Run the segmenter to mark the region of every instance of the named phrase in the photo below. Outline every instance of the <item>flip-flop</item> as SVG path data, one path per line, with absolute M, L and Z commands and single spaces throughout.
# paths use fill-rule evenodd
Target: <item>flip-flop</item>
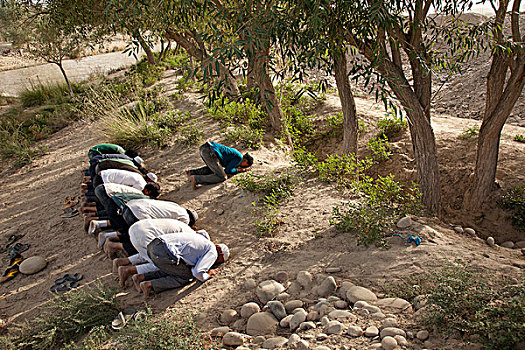
M 53 283 L 58 284 L 63 284 L 67 282 L 77 282 L 83 279 L 83 275 L 79 273 L 75 273 L 73 274 L 66 274 L 62 277 L 54 281 L 56 282 Z
M 71 218 L 79 215 L 79 211 L 75 208 L 71 207 L 66 209 L 65 209 L 63 214 L 59 215 L 63 218 Z
M 10 264 L 6 269 L 3 274 L 0 278 L 0 283 L 3 283 L 8 281 L 14 278 L 19 272 L 19 266 L 23 260 L 23 257 L 19 254 L 12 258 L 11 257 Z
M 128 307 L 119 313 L 112 322 L 111 327 L 115 330 L 119 330 L 123 328 L 130 320 L 134 318 L 137 313 L 137 310 L 133 307 Z
M 19 239 L 23 237 L 23 235 L 16 234 L 12 234 L 8 239 L 6 243 L 0 247 L 0 253 L 3 253 L 7 251 L 11 245 Z
M 59 292 L 66 292 L 76 288 L 79 286 L 79 282 L 77 281 L 68 280 L 61 283 L 56 283 L 50 288 L 50 292 L 54 293 Z
M 16 256 L 16 254 L 18 254 L 28 250 L 30 246 L 30 244 L 16 243 L 11 249 L 11 250 L 8 255 L 9 258 L 12 258 Z

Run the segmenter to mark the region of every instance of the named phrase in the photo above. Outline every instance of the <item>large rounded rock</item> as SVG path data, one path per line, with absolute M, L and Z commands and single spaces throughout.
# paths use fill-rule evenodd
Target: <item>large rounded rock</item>
M 402 217 L 397 223 L 397 227 L 401 229 L 407 228 L 411 226 L 412 225 L 412 221 L 410 217 Z
M 47 263 L 47 261 L 43 258 L 39 256 L 34 256 L 22 261 L 22 262 L 19 267 L 19 271 L 23 274 L 28 275 L 34 274 L 40 271 L 46 267 Z
M 225 326 L 221 327 L 217 327 L 211 330 L 211 336 L 214 337 L 221 337 L 225 335 L 227 333 L 231 331 L 231 330 L 229 327 Z
M 304 304 L 303 301 L 299 300 L 292 300 L 288 301 L 284 304 L 285 308 L 288 313 L 292 312 L 293 310 L 297 308 L 301 308 Z
M 347 281 L 343 282 L 342 282 L 341 286 L 337 291 L 337 295 L 342 298 L 345 299 L 346 299 L 346 294 L 349 289 L 355 285 L 354 283 Z
M 284 286 L 278 282 L 274 280 L 268 280 L 261 282 L 258 286 L 256 290 L 256 294 L 262 304 L 266 304 L 266 303 L 274 298 L 279 294 L 285 290 Z
M 375 337 L 379 335 L 379 331 L 377 327 L 373 326 L 368 326 L 370 327 L 367 327 L 364 333 L 365 336 L 368 337 Z
M 220 317 L 220 321 L 225 324 L 228 324 L 232 322 L 237 319 L 238 315 L 237 311 L 236 311 L 232 309 L 227 309 L 222 312 Z
M 249 302 L 249 303 L 244 304 L 241 309 L 241 317 L 245 318 L 249 318 L 252 315 L 260 311 L 260 308 L 258 304 L 253 302 Z
M 357 326 L 350 326 L 347 330 L 347 334 L 352 337 L 359 337 L 363 335 L 363 331 L 361 327 Z
M 324 327 L 324 331 L 328 334 L 336 334 L 338 335 L 344 332 L 344 326 L 341 322 L 337 321 L 331 321 Z
M 494 247 L 495 245 L 495 239 L 492 237 L 488 237 L 486 241 L 489 246 Z
M 306 289 L 309 288 L 313 280 L 313 278 L 312 274 L 307 271 L 299 271 L 297 275 L 296 280 L 302 287 Z
M 280 336 L 278 337 L 270 338 L 266 340 L 265 341 L 262 345 L 262 348 L 267 349 L 272 349 L 279 348 L 286 344 L 288 341 L 288 339 Z
M 246 330 L 247 334 L 254 336 L 261 335 L 266 335 L 275 333 L 277 326 L 279 322 L 272 313 L 268 312 L 260 312 L 252 315 L 248 320 Z
M 413 310 L 411 304 L 407 301 L 403 299 L 399 298 L 387 298 L 383 299 L 377 300 L 374 304 L 381 308 L 383 311 L 394 313 L 411 313 Z
M 279 321 L 288 315 L 287 314 L 284 305 L 279 301 L 269 301 L 267 304 L 269 308 L 273 314 Z
M 382 329 L 380 333 L 381 338 L 387 337 L 388 336 L 393 337 L 396 335 L 400 335 L 406 338 L 406 332 L 403 330 L 398 328 L 392 327 L 389 327 Z
M 392 337 L 390 336 L 386 336 L 388 337 L 383 338 L 381 342 L 381 344 L 384 350 L 394 350 L 398 345 L 397 341 Z
M 330 276 L 325 279 L 317 289 L 317 292 L 319 296 L 323 297 L 327 297 L 333 294 L 334 294 L 337 289 L 337 284 L 334 278 L 335 277 Z
M 357 317 L 355 315 L 348 311 L 344 310 L 334 310 L 328 314 L 329 319 L 334 320 L 341 320 L 339 321 L 345 320 L 349 320 L 353 322 L 357 321 Z
M 353 286 L 347 291 L 346 298 L 352 303 L 354 303 L 358 301 L 373 301 L 377 300 L 377 297 L 373 292 L 366 288 L 359 286 Z
M 501 248 L 502 247 L 510 249 L 514 248 L 515 245 L 514 242 L 510 241 L 506 241 L 501 244 Z
M 301 323 L 305 321 L 307 316 L 307 312 L 303 309 L 300 309 L 296 312 L 295 312 L 289 324 L 290 329 L 293 331 L 298 328 Z
M 223 345 L 228 346 L 238 346 L 243 344 L 244 342 L 244 335 L 240 333 L 234 332 L 229 332 L 224 335 L 223 340 Z
M 279 322 L 279 325 L 283 328 L 288 328 L 291 320 L 293 317 L 293 315 L 289 315 L 285 317 Z

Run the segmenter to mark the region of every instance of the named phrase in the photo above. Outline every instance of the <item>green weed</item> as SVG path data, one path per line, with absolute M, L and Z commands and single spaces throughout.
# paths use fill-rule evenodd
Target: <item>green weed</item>
M 320 181 L 329 182 L 335 182 L 339 185 L 344 186 L 349 186 L 354 181 L 359 181 L 365 171 L 369 169 L 373 164 L 373 160 L 369 158 L 359 159 L 355 154 L 344 154 L 342 155 L 330 154 L 325 160 L 316 164 L 316 168 L 318 172 L 318 177 Z
M 525 185 L 521 185 L 507 191 L 501 198 L 497 203 L 504 209 L 512 211 L 511 218 L 513 225 L 518 231 L 525 232 Z
M 243 125 L 239 126 L 228 127 L 225 138 L 232 143 L 239 143 L 245 148 L 258 149 L 262 146 L 263 142 L 263 130 L 259 129 L 252 129 Z
M 293 144 L 297 147 L 305 146 L 311 139 L 315 133 L 315 129 L 312 121 L 313 117 L 306 115 L 298 108 L 292 106 L 284 110 L 286 125 L 288 132 L 291 137 Z
M 384 138 L 378 137 L 371 140 L 367 143 L 367 147 L 371 152 L 371 157 L 375 163 L 379 163 L 383 162 L 391 158 L 392 153 L 389 149 L 390 145 L 386 137 Z
M 228 126 L 232 124 L 241 124 L 255 130 L 261 130 L 265 128 L 267 116 L 265 112 L 258 106 L 250 100 L 247 99 L 243 102 L 227 101 L 223 104 L 216 103 L 209 108 L 208 109 L 208 114 L 214 119 L 223 122 Z
M 408 122 L 401 117 L 398 117 L 390 113 L 386 117 L 379 120 L 377 125 L 379 130 L 377 137 L 380 138 L 386 138 L 387 140 L 391 140 L 400 134 L 408 128 Z
M 471 127 L 467 129 L 463 132 L 463 133 L 459 135 L 459 138 L 464 140 L 471 139 L 478 136 L 479 132 L 479 129 L 475 127 Z
M 194 123 L 190 124 L 189 124 L 182 126 L 180 133 L 181 133 L 181 138 L 178 140 L 183 144 L 188 147 L 197 145 L 201 143 L 203 134 L 195 125 Z
M 47 85 L 39 84 L 22 90 L 19 96 L 20 100 L 22 103 L 23 107 L 41 106 L 47 104 L 63 104 L 69 102 L 71 97 L 70 97 L 67 85 L 65 84 Z M 71 86 L 74 93 L 80 93 L 85 90 L 81 84 L 72 83 Z
M 520 143 L 525 143 L 525 136 L 523 135 L 518 134 L 514 136 L 513 140 Z
M 326 94 L 322 91 L 319 84 L 312 84 L 308 85 L 302 84 L 297 84 L 290 81 L 285 81 L 278 85 L 276 89 L 278 92 L 278 96 L 280 99 L 282 108 L 285 109 L 292 107 L 299 109 L 302 113 L 306 114 L 310 113 L 318 107 L 323 104 L 326 99 Z

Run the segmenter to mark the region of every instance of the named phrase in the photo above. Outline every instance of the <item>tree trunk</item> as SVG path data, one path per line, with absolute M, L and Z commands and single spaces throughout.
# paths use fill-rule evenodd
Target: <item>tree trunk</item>
M 253 61 L 255 83 L 260 90 L 261 102 L 264 106 L 268 114 L 271 126 L 275 131 L 280 133 L 282 130 L 282 121 L 284 117 L 279 100 L 278 100 L 268 69 L 270 47 L 267 43 L 263 47 L 254 49 L 253 54 L 250 55 Z
M 386 78 L 390 87 L 401 103 L 408 116 L 410 130 L 416 163 L 418 179 L 422 194 L 422 202 L 430 213 L 439 216 L 441 211 L 441 190 L 440 177 L 437 158 L 437 151 L 434 133 L 426 112 L 415 93 L 411 88 L 400 67 L 397 66 L 388 60 L 383 60 L 380 64 L 378 68 L 382 76 Z
M 358 122 L 356 114 L 356 107 L 348 76 L 346 56 L 344 50 L 341 52 L 333 52 L 336 84 L 337 85 L 339 97 L 341 102 L 344 119 L 343 129 L 344 133 L 343 140 L 343 153 L 353 153 L 357 154 L 358 126 Z
M 149 64 L 155 65 L 157 63 L 153 52 L 151 48 L 145 41 L 140 33 L 135 33 L 134 37 L 138 40 L 141 47 L 143 49 L 147 56 L 147 60 Z
M 62 61 L 58 61 L 60 62 L 51 62 L 58 66 L 66 82 L 68 88 L 69 94 L 71 98 L 74 98 L 74 94 L 69 80 L 65 71 L 62 64 Z
M 515 67 L 510 76 L 507 82 L 502 84 L 505 80 L 505 71 L 498 67 L 491 69 L 487 81 L 487 99 L 485 115 L 479 132 L 474 179 L 470 192 L 465 195 L 465 208 L 473 210 L 480 209 L 483 204 L 495 188 L 496 174 L 499 151 L 499 145 L 501 132 L 504 125 L 522 91 L 525 84 L 525 57 L 519 57 L 516 61 Z M 501 91 L 502 85 L 505 85 L 505 89 Z

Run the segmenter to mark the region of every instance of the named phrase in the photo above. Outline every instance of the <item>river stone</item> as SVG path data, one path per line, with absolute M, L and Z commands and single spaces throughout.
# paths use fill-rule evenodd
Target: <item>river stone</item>
M 332 350 L 329 347 L 322 345 L 318 346 L 317 346 L 312 350 Z
M 501 247 L 502 247 L 510 249 L 514 248 L 515 243 L 511 241 L 507 241 L 503 243 L 502 242 Z
M 339 309 L 344 309 L 348 308 L 348 304 L 347 302 L 342 300 L 339 300 L 334 303 L 334 306 Z
M 356 308 L 363 308 L 370 305 L 365 301 L 361 300 L 356 302 L 355 301 L 354 306 Z
M 520 249 L 525 248 L 525 241 L 519 241 L 515 243 L 515 248 Z
M 348 291 L 346 296 L 348 301 L 352 303 L 354 303 L 361 300 L 364 301 L 373 301 L 377 300 L 377 297 L 373 292 L 366 288 L 359 286 L 352 286 Z
M 342 269 L 339 267 L 329 267 L 325 269 L 325 272 L 328 273 L 337 273 L 341 271 Z
M 278 337 L 270 338 L 265 341 L 262 345 L 262 348 L 267 349 L 273 349 L 278 348 L 282 346 L 288 342 L 288 339 L 285 338 L 281 336 Z
M 384 349 L 382 348 L 382 344 L 380 343 L 373 343 L 373 345 L 372 343 L 368 349 L 371 350 L 377 350 L 382 349 L 380 350 Z
M 371 314 L 377 313 L 382 311 L 381 310 L 379 307 L 372 305 L 368 305 L 364 307 L 364 309 L 369 311 L 370 315 Z
M 285 287 L 281 284 L 274 280 L 267 280 L 262 282 L 258 285 L 256 290 L 256 294 L 262 304 L 266 304 L 266 303 L 274 298 L 279 294 L 285 290 Z
M 428 339 L 429 337 L 429 332 L 425 330 L 421 330 L 416 333 L 416 338 L 422 341 L 424 341 Z
M 231 324 L 232 329 L 236 330 L 237 331 L 244 331 L 246 327 L 246 319 L 245 319 L 239 318 L 241 319 L 238 319 Z
M 302 322 L 299 326 L 299 330 L 304 330 L 315 329 L 316 327 L 315 323 L 310 321 L 305 321 L 307 322 Z
M 289 315 L 285 317 L 279 322 L 279 325 L 283 328 L 288 328 L 290 323 L 290 321 L 293 317 L 293 315 Z
M 42 270 L 46 267 L 47 263 L 47 261 L 43 258 L 39 256 L 33 256 L 22 261 L 22 262 L 19 266 L 19 270 L 22 274 L 29 275 L 34 274 Z
M 342 298 L 345 299 L 346 299 L 346 294 L 349 289 L 355 285 L 354 283 L 347 281 L 343 282 L 342 282 L 341 286 L 337 291 L 337 295 Z
M 347 334 L 353 337 L 359 337 L 363 335 L 363 331 L 361 327 L 357 326 L 351 326 L 347 329 L 346 334 Z
M 382 323 L 381 328 L 397 327 L 398 325 L 398 323 L 396 319 L 394 318 L 386 318 Z
M 306 312 L 304 309 L 302 309 L 292 315 L 294 316 L 292 318 L 290 321 L 289 326 L 292 331 L 293 331 L 298 328 L 300 324 L 306 320 L 307 313 Z
M 280 271 L 275 274 L 275 279 L 280 282 L 286 282 L 289 278 L 288 273 L 285 271 Z
M 383 299 L 377 300 L 374 304 L 381 308 L 384 311 L 395 313 L 409 313 L 413 312 L 411 304 L 407 301 L 403 299 L 399 298 L 387 298 Z
M 357 317 L 353 314 L 351 312 L 344 310 L 334 310 L 328 314 L 328 317 L 332 320 L 345 320 L 347 319 L 352 321 L 353 322 L 357 320 Z
M 248 320 L 246 330 L 247 334 L 252 336 L 263 335 L 274 334 L 276 329 L 279 322 L 272 313 L 268 312 L 260 312 L 252 315 Z
M 250 278 L 245 280 L 243 286 L 245 290 L 249 290 L 253 289 L 257 287 L 257 284 L 255 280 Z
M 307 320 L 310 321 L 318 321 L 320 318 L 321 317 L 317 311 L 313 310 L 307 314 Z
M 231 330 L 229 327 L 225 326 L 221 327 L 217 327 L 211 330 L 211 336 L 214 337 L 221 337 L 225 335 L 227 333 L 231 331 Z
M 469 235 L 474 236 L 476 234 L 475 230 L 469 227 L 468 227 L 464 229 L 464 232 Z
M 334 278 L 335 277 L 329 276 L 324 280 L 318 288 L 317 290 L 317 294 L 322 297 L 326 297 L 334 293 L 336 293 L 335 292 L 337 288 L 337 284 Z
M 378 313 L 374 313 L 370 315 L 370 318 L 374 320 L 381 320 L 386 318 L 385 314 L 384 314 L 381 312 L 376 312 Z
M 327 325 L 330 321 L 328 317 L 327 316 L 323 316 L 322 318 L 321 316 L 320 322 L 323 327 Z
M 313 280 L 313 278 L 312 274 L 307 271 L 299 271 L 297 275 L 296 280 L 304 289 L 309 288 Z
M 229 332 L 224 335 L 223 340 L 223 345 L 226 346 L 238 346 L 243 344 L 244 342 L 244 335 L 240 333 L 234 332 Z
M 397 341 L 394 338 L 390 336 L 387 336 L 383 338 L 381 342 L 382 348 L 385 350 L 392 350 L 396 348 L 398 344 L 397 345 Z
M 324 333 L 320 333 L 316 335 L 315 339 L 318 341 L 323 341 L 327 339 L 328 339 L 328 335 Z
M 238 315 L 237 311 L 236 311 L 232 309 L 229 309 L 225 310 L 221 313 L 220 320 L 223 323 L 228 324 L 232 322 L 236 319 Z
M 495 239 L 492 237 L 488 237 L 486 241 L 487 243 L 490 247 L 494 247 L 495 245 Z
M 370 327 L 367 327 L 364 333 L 365 336 L 368 337 L 375 337 L 379 335 L 379 329 L 377 327 L 373 326 L 368 326 Z
M 302 285 L 300 284 L 296 281 L 292 281 L 288 287 L 287 289 L 287 293 L 291 295 L 296 295 L 300 293 L 303 289 Z
M 324 327 L 324 331 L 328 334 L 334 334 L 338 335 L 342 333 L 344 329 L 344 325 L 341 322 L 337 321 L 331 321 Z
M 454 226 L 453 228 L 455 232 L 460 233 L 458 234 L 462 234 L 464 231 L 464 230 L 461 226 Z
M 275 299 L 280 301 L 283 302 L 284 302 L 290 298 L 290 295 L 288 293 L 284 292 L 277 295 Z
M 255 344 L 260 344 L 265 343 L 263 342 L 267 339 L 263 336 L 257 336 L 253 338 L 252 343 Z
M 407 228 L 408 227 L 412 225 L 412 221 L 410 217 L 404 216 L 406 217 L 401 218 L 397 223 L 397 227 L 401 229 Z
M 310 349 L 310 347 L 309 343 L 305 340 L 301 339 L 295 346 L 295 350 L 306 350 Z
M 244 304 L 241 309 L 240 313 L 242 318 L 248 318 L 252 315 L 260 311 L 260 308 L 258 304 L 254 302 L 250 302 L 245 304 Z
M 301 340 L 300 336 L 294 333 L 289 337 L 287 344 L 288 347 L 293 347 Z
M 285 303 L 284 306 L 287 312 L 290 313 L 295 309 L 297 308 L 301 308 L 304 304 L 303 301 L 299 300 L 290 300 Z
M 279 301 L 269 301 L 267 304 L 269 308 L 273 314 L 279 321 L 288 315 L 287 314 L 284 305 Z
M 393 337 L 396 335 L 400 335 L 404 337 L 406 337 L 406 332 L 403 330 L 398 328 L 392 327 L 388 327 L 383 329 L 382 329 L 380 333 L 381 338 L 387 337 L 388 336 Z
M 408 342 L 405 337 L 404 337 L 400 335 L 397 335 L 393 337 L 397 342 L 399 346 L 405 347 L 408 346 Z

